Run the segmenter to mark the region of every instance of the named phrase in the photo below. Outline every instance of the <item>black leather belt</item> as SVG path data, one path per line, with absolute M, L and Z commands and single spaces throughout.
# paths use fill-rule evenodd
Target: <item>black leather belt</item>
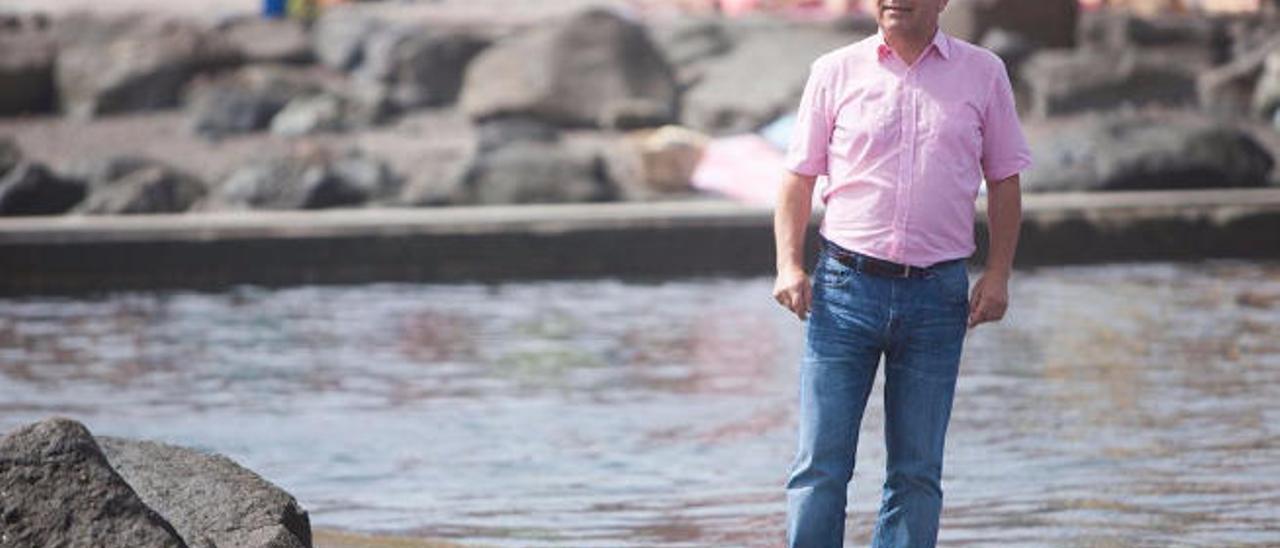
M 828 253 L 838 261 L 856 271 L 883 277 L 908 278 L 922 278 L 928 276 L 933 265 L 922 267 L 898 263 L 873 257 L 846 249 L 823 238 L 822 239 L 823 245 Z

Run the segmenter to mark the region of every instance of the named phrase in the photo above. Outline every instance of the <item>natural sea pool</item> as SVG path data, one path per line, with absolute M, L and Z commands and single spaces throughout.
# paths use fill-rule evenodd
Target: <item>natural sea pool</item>
M 222 452 L 293 493 L 311 514 L 312 526 L 450 539 L 465 544 L 509 546 L 779 546 L 784 535 L 785 477 L 794 448 L 796 384 L 804 325 L 772 302 L 770 277 L 641 282 L 610 280 L 469 284 L 377 284 L 269 289 L 244 286 L 221 292 L 127 292 L 95 298 L 0 298 L 0 432 L 56 414 L 81 420 L 95 433 L 157 440 Z M 968 336 L 947 444 L 941 543 L 947 546 L 1280 546 L 1280 264 L 1247 262 L 1049 267 L 1015 274 L 1011 310 L 1003 324 L 980 326 Z M 869 402 L 850 499 L 848 545 L 866 545 L 873 525 L 884 464 L 880 378 Z

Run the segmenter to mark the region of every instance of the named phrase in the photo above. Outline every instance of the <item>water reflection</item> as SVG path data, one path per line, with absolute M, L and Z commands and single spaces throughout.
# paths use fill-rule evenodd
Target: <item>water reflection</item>
M 795 375 L 803 327 L 768 298 L 770 279 L 635 284 L 615 281 L 531 283 L 492 286 L 383 284 L 272 290 L 244 287 L 223 293 L 143 292 L 92 299 L 20 299 L 0 301 L 0 431 L 56 413 L 74 416 L 99 433 L 158 439 L 222 451 L 286 487 L 311 510 L 313 524 L 508 545 L 772 546 L 782 538 L 783 483 L 794 442 Z M 968 339 L 948 446 L 943 542 L 948 545 L 1077 546 L 1280 543 L 1280 264 L 1212 263 L 1046 269 L 1017 276 L 1007 323 L 979 328 Z M 881 388 L 877 384 L 867 413 L 851 497 L 849 541 L 868 542 L 883 476 Z

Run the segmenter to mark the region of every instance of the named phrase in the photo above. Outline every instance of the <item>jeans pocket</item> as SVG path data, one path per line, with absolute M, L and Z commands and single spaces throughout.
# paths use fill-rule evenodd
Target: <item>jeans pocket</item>
M 834 288 L 846 285 L 850 280 L 853 270 L 848 266 L 842 263 L 826 252 L 820 254 L 817 263 L 814 274 L 814 279 L 815 283 L 824 287 Z
M 962 262 L 957 262 L 935 272 L 933 278 L 935 283 L 939 288 L 942 299 L 947 303 L 968 305 L 969 299 L 969 280 L 966 265 Z

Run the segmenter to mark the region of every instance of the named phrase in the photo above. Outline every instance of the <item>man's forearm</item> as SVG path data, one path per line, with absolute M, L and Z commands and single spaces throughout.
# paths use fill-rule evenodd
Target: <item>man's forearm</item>
M 793 269 L 803 270 L 804 242 L 810 217 L 813 191 L 816 177 L 806 176 L 788 172 L 785 176 L 779 191 L 774 218 L 774 226 L 777 261 L 778 273 Z
M 989 243 L 986 271 L 1006 277 L 1010 274 L 1018 240 L 1021 221 L 1020 177 L 1016 174 L 1008 178 L 988 185 L 987 208 Z

